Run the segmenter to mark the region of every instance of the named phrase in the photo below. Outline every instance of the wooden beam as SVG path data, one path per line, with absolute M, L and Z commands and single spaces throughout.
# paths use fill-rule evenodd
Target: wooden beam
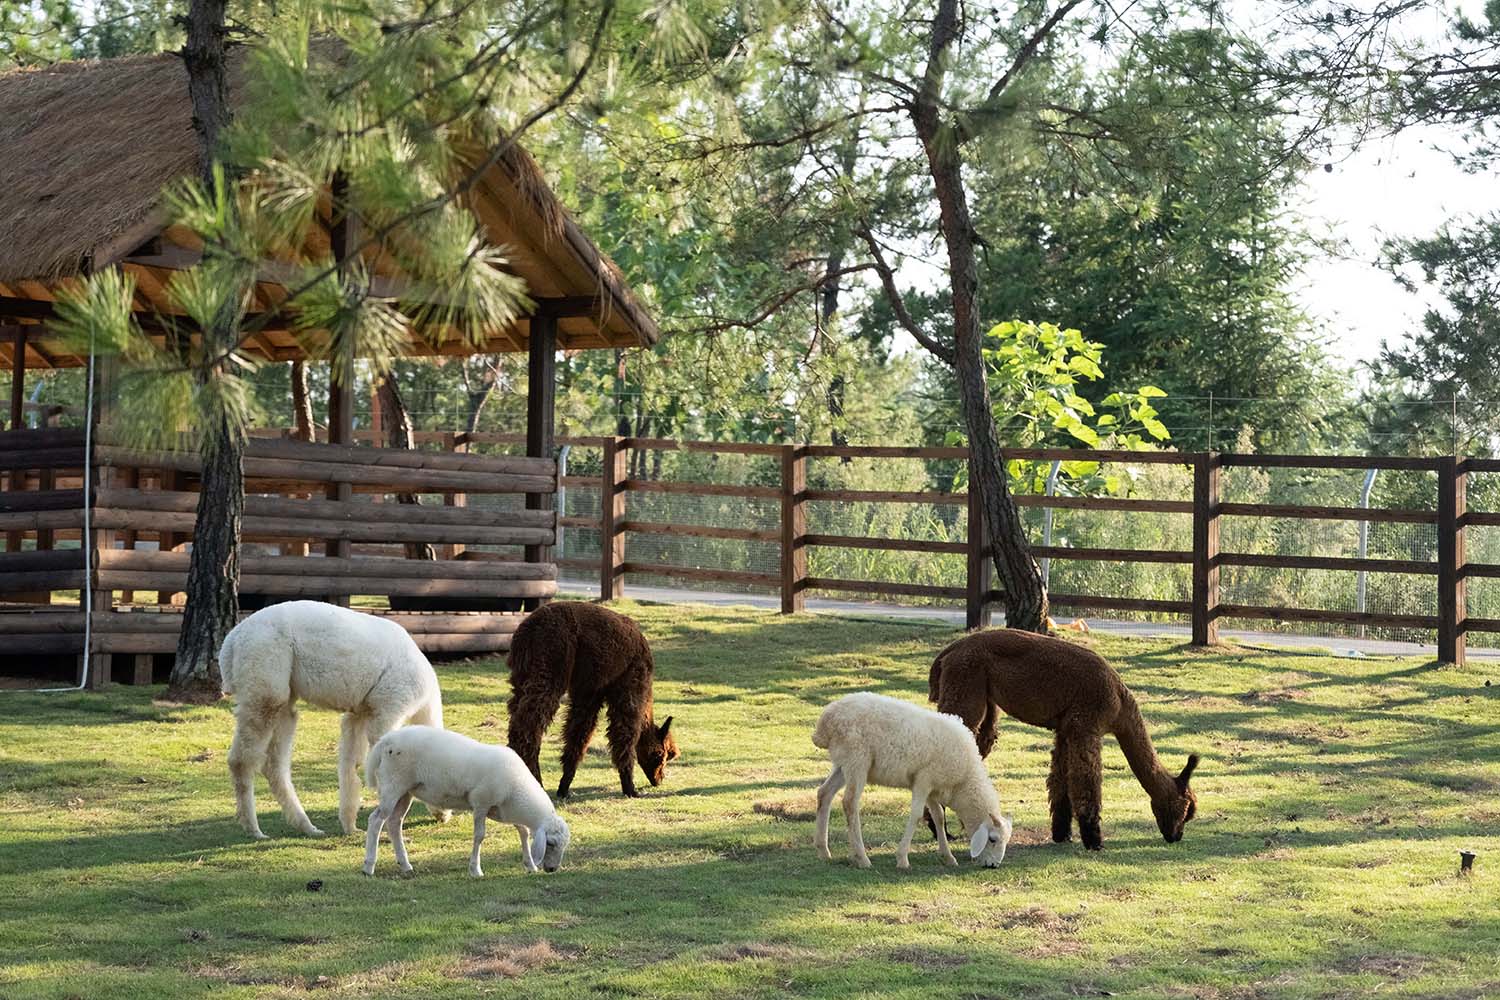
M 12 330 L 12 379 L 9 429 L 14 430 L 22 429 L 24 416 L 26 358 L 25 360 L 26 328 L 18 323 Z
M 604 307 L 602 300 L 596 296 L 560 296 L 535 299 L 535 308 L 532 315 L 536 317 L 550 317 L 555 319 L 580 317 L 593 318 L 600 315 Z
M 555 407 L 556 373 L 555 368 L 557 320 L 550 316 L 535 316 L 530 325 L 527 406 L 527 456 L 552 459 L 555 449 Z M 528 493 L 525 501 L 527 510 L 552 510 L 556 493 L 540 494 Z M 526 546 L 525 555 L 526 562 L 550 562 L 552 555 L 550 547 Z
M 330 361 L 329 406 L 328 425 L 330 444 L 353 445 L 354 369 L 353 341 L 349 338 Z M 332 254 L 339 266 L 341 280 L 347 276 L 351 263 L 345 259 L 355 252 L 359 238 L 357 222 L 347 210 L 349 193 L 347 178 L 338 173 L 333 180 L 331 194 L 332 211 L 336 213 L 330 233 Z M 325 545 L 325 556 L 348 559 L 351 554 L 349 539 L 330 538 Z M 353 488 L 351 482 L 339 482 L 329 487 L 325 495 L 331 500 L 346 502 L 352 498 Z M 331 596 L 331 602 L 346 607 L 350 604 L 348 592 Z

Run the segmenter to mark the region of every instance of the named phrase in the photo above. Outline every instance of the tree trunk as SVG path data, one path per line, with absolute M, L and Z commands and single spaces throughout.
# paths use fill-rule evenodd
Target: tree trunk
M 467 376 L 467 368 L 464 369 L 467 407 L 466 424 L 466 431 L 471 434 L 475 433 L 478 429 L 482 411 L 491 397 L 500 380 L 499 363 L 492 358 L 484 358 L 486 368 L 479 388 L 473 388 Z
M 976 309 L 978 278 L 973 225 L 962 180 L 961 155 L 956 132 L 940 118 L 940 90 L 951 47 L 958 36 L 958 0 L 941 0 L 933 25 L 930 57 L 923 85 L 912 107 L 912 119 L 925 152 L 940 210 L 940 222 L 948 250 L 952 304 L 954 368 L 977 481 L 971 480 L 968 489 L 977 491 L 993 547 L 993 560 L 1004 591 L 1007 627 L 1045 633 L 1049 605 L 1039 568 L 1031 555 L 1017 506 L 1010 496 L 982 358 L 982 332 Z
M 315 441 L 313 410 L 308 385 L 306 362 L 299 360 L 291 362 L 291 386 L 293 410 L 294 436 L 297 441 Z
M 203 462 L 198 507 L 188 573 L 185 613 L 167 697 L 201 704 L 217 700 L 222 694 L 218 654 L 224 638 L 237 622 L 238 602 L 240 527 L 244 500 L 243 437 L 221 414 L 203 429 L 201 444 Z M 188 10 L 186 40 L 183 51 L 193 112 L 192 123 L 198 142 L 200 180 L 211 189 L 220 180 L 214 176 L 221 134 L 230 121 L 226 76 L 225 0 L 192 0 Z M 240 311 L 232 295 L 204 332 L 201 349 L 206 358 L 227 354 L 237 341 Z M 195 372 L 201 385 L 225 375 L 222 364 Z
M 385 447 L 412 450 L 416 448 L 414 425 L 410 414 L 391 374 L 387 374 L 378 378 L 377 393 L 386 431 Z M 432 545 L 425 543 L 407 543 L 405 547 L 407 559 L 434 561 L 437 556 Z M 420 498 L 414 493 L 400 493 L 395 496 L 399 504 L 420 505 Z

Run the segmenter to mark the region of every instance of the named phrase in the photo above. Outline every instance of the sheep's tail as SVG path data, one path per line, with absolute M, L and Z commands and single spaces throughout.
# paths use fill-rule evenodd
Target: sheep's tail
M 813 733 L 812 740 L 815 747 L 826 750 L 831 744 L 831 734 L 828 730 L 829 712 L 826 708 L 820 716 Z
M 370 748 L 366 756 L 364 764 L 364 784 L 368 787 L 378 790 L 378 776 L 379 764 L 382 754 L 379 752 L 381 748 L 381 741 L 377 741 L 376 745 Z

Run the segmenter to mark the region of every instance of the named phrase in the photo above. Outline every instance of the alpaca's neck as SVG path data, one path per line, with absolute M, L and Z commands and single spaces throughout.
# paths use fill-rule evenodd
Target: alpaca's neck
M 1153 799 L 1166 795 L 1174 787 L 1172 776 L 1162 767 L 1133 696 L 1126 693 L 1114 732 L 1123 752 L 1136 779 Z

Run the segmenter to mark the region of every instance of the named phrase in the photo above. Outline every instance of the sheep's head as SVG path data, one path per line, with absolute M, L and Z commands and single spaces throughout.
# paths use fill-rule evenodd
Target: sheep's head
M 554 815 L 533 833 L 531 847 L 532 859 L 534 863 L 548 873 L 556 872 L 560 867 L 563 856 L 570 840 L 570 832 L 565 822 L 561 817 Z
M 653 787 L 660 785 L 664 778 L 666 764 L 678 757 L 679 753 L 675 740 L 671 733 L 672 717 L 669 716 L 660 727 L 649 722 L 643 726 L 637 741 L 636 749 L 637 761 Z
M 1175 843 L 1181 840 L 1186 823 L 1195 817 L 1197 797 L 1188 784 L 1191 776 L 1200 761 L 1198 755 L 1191 754 L 1183 771 L 1172 781 L 1170 788 L 1163 794 L 1152 798 L 1152 808 L 1160 830 L 1167 843 Z
M 1012 831 L 1012 823 L 1009 818 L 999 814 L 991 814 L 972 834 L 970 842 L 970 851 L 971 857 L 987 868 L 994 868 L 999 866 L 1003 860 Z

